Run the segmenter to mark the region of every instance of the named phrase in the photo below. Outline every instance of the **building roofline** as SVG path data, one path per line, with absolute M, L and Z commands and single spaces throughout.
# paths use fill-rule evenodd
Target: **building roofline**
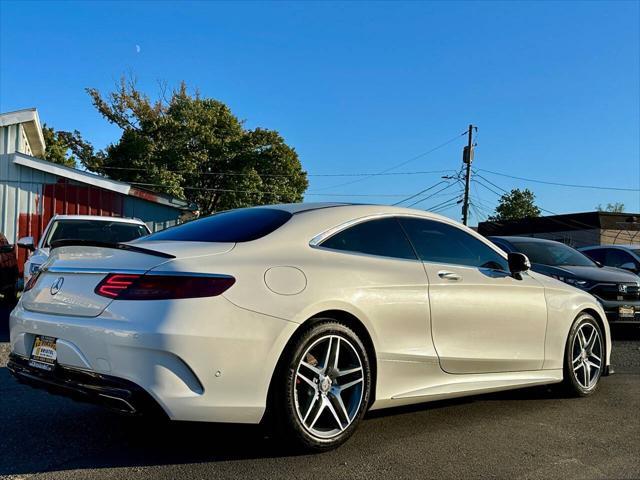
M 530 218 L 515 220 L 492 222 L 488 221 L 479 223 L 479 231 L 484 235 L 491 235 L 498 236 L 528 234 L 549 232 L 570 231 L 593 229 L 628 230 L 640 230 L 640 213 L 623 213 L 592 211 L 590 212 L 583 212 Z
M 37 109 L 33 108 L 29 108 L 5 113 L 0 113 L 0 127 L 4 127 L 17 124 L 23 125 L 32 153 L 37 156 L 43 156 L 46 147 Z
M 21 153 L 17 152 L 9 155 L 10 160 L 15 164 L 30 168 L 68 179 L 125 195 L 135 197 L 174 208 L 187 211 L 193 210 L 187 202 L 177 198 L 140 189 L 127 183 L 114 180 L 92 173 L 68 167 Z

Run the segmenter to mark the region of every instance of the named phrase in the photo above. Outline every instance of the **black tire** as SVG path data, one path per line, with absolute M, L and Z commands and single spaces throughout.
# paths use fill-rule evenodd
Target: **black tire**
M 596 390 L 605 366 L 605 341 L 599 324 L 592 316 L 586 313 L 582 313 L 575 320 L 569 332 L 565 349 L 563 375 L 563 388 L 570 396 L 584 397 L 593 394 Z M 590 338 L 584 338 L 595 333 L 597 337 L 590 343 Z M 588 344 L 583 347 L 585 340 Z M 593 365 L 599 364 L 598 369 Z
M 356 333 L 346 326 L 333 319 L 327 318 L 316 321 L 296 339 L 286 355 L 279 377 L 275 379 L 275 389 L 270 407 L 275 423 L 276 433 L 293 447 L 307 451 L 325 451 L 335 448 L 343 443 L 353 434 L 365 413 L 369 404 L 371 388 L 371 366 L 365 347 Z M 335 356 L 318 360 L 322 349 L 332 349 L 333 341 L 338 344 L 338 361 L 333 369 Z M 316 369 L 317 373 L 302 364 L 303 356 L 305 361 Z M 361 372 L 345 373 L 358 368 L 358 360 L 361 366 Z M 320 370 L 325 370 L 326 375 L 322 374 Z M 324 406 L 325 401 L 332 404 Z M 361 374 L 362 380 L 357 380 Z

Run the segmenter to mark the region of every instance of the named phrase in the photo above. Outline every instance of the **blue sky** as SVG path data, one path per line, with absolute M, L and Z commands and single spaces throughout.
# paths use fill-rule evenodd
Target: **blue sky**
M 226 102 L 247 125 L 277 129 L 298 152 L 304 168 L 311 174 L 380 172 L 424 153 L 465 131 L 469 122 L 479 126 L 474 168 L 554 182 L 640 189 L 640 3 L 636 1 L 610 2 L 410 2 L 406 3 L 212 2 L 0 2 L 0 112 L 37 106 L 42 120 L 60 130 L 77 129 L 99 148 L 117 140 L 120 132 L 105 122 L 93 108 L 83 88 L 94 87 L 108 92 L 122 74 L 133 73 L 144 91 L 155 95 L 161 80 L 175 87 L 182 79 L 205 95 Z M 307 200 L 332 200 L 392 203 L 436 183 L 440 174 L 366 177 L 311 177 Z M 591 210 L 598 204 L 623 201 L 630 211 L 640 212 L 640 193 L 560 187 L 526 182 L 480 171 L 481 175 L 501 188 L 529 187 L 536 193 L 539 206 L 559 213 Z M 393 171 L 399 172 L 459 169 L 464 136 Z M 474 183 L 472 200 L 486 213 L 496 205 L 497 195 Z M 429 208 L 456 196 L 457 186 L 415 206 Z M 442 212 L 459 220 L 459 205 Z

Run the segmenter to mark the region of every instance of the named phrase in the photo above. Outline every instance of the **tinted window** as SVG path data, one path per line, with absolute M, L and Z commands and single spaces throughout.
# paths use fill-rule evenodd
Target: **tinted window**
M 338 250 L 362 253 L 373 255 L 416 260 L 416 255 L 407 239 L 398 222 L 395 218 L 383 218 L 359 223 L 336 234 L 323 242 L 322 247 Z
M 601 263 L 604 264 L 605 251 L 602 249 L 592 249 L 588 250 L 583 252 L 583 253 L 592 259 Z
M 595 266 L 595 264 L 586 256 L 580 252 L 568 246 L 561 243 L 521 241 L 516 241 L 512 240 L 511 242 L 516 250 L 527 255 L 531 262 L 541 264 L 555 266 Z
M 147 237 L 148 240 L 194 241 L 205 242 L 245 242 L 255 240 L 265 236 L 279 228 L 292 217 L 291 213 L 277 209 L 265 208 L 247 208 L 222 212 L 211 216 L 196 220 L 158 232 Z
M 491 248 L 462 230 L 456 227 L 435 221 L 412 218 L 403 218 L 399 220 L 405 229 L 421 260 L 431 262 L 453 264 L 466 266 L 499 269 L 507 271 L 508 267 L 507 261 Z
M 89 240 L 113 243 L 128 242 L 136 239 L 148 234 L 148 230 L 144 225 L 111 221 L 95 220 L 56 220 L 52 225 L 50 229 L 46 240 L 43 246 L 48 247 L 53 241 L 70 240 Z
M 492 242 L 493 243 L 506 253 L 509 253 L 511 250 L 510 246 L 506 243 L 499 239 L 489 238 Z
M 631 255 L 621 250 L 615 249 L 607 249 L 605 257 L 605 265 L 619 268 L 621 266 L 625 264 L 631 263 L 635 265 L 636 263 Z

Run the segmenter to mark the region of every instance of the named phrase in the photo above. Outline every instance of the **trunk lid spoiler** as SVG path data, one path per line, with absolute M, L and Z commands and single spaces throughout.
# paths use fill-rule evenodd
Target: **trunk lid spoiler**
M 105 242 L 90 240 L 59 240 L 51 243 L 50 246 L 51 250 L 63 247 L 76 246 L 96 247 L 121 250 L 145 254 L 170 259 L 176 258 L 176 256 L 171 254 L 146 248 L 140 247 L 125 243 L 119 243 Z

